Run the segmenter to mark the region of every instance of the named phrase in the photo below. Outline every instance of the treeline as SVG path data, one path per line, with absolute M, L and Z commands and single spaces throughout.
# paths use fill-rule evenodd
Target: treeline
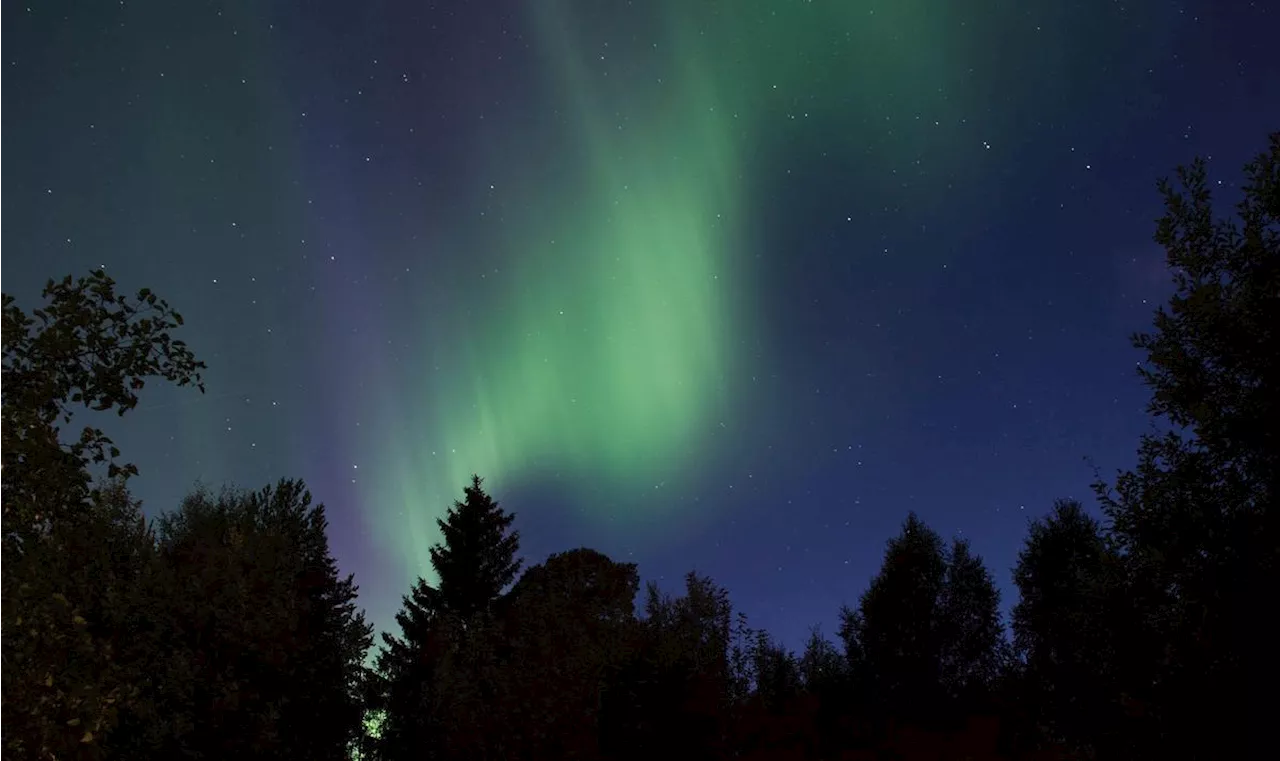
M 571 550 L 524 569 L 515 519 L 474 480 L 440 522 L 442 541 L 430 550 L 435 582 L 416 582 L 369 668 L 373 631 L 357 608 L 355 581 L 340 574 L 328 547 L 324 509 L 294 480 L 256 491 L 195 492 L 176 510 L 148 524 L 126 487 L 133 470 L 100 430 L 63 431 L 79 409 L 127 413 L 151 380 L 200 387 L 203 365 L 174 334 L 183 320 L 152 292 L 121 296 L 105 273 L 48 283 L 44 307 L 25 314 L 6 294 L 3 306 L 3 758 L 7 759 L 653 759 L 1230 758 L 1258 756 L 1271 745 L 1269 726 L 1279 672 L 1270 616 L 1280 553 L 1276 500 L 1280 389 L 1280 138 L 1249 165 L 1235 219 L 1215 218 L 1202 162 L 1179 170 L 1179 184 L 1160 183 L 1166 209 L 1155 238 L 1165 249 L 1176 289 L 1148 332 L 1135 337 L 1155 427 L 1138 443 L 1138 466 L 1094 485 L 1102 516 L 1064 500 L 1031 526 L 1013 574 L 1018 598 L 1006 633 L 993 574 L 963 540 L 946 541 L 912 514 L 886 546 L 882 567 L 828 640 L 816 631 L 798 654 L 748 624 L 714 580 L 691 572 L 677 597 L 641 587 L 637 568 L 588 549 Z

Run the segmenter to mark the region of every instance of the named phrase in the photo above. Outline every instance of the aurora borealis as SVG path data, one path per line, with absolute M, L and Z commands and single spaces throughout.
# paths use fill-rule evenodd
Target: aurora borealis
M 912 508 L 945 532 L 966 532 L 997 569 L 1007 567 L 1026 519 L 1091 481 L 1086 455 L 1107 469 L 1127 463 L 1143 415 L 1126 339 L 1165 290 L 1150 238 L 1154 179 L 1199 152 L 1219 155 L 1232 172 L 1276 120 L 1279 97 L 1260 107 L 1276 69 L 1248 35 L 1263 19 L 1201 3 L 983 3 L 663 0 L 647 3 L 553 1 L 532 3 L 202 3 L 177 9 L 158 2 L 6 11 L 4 290 L 30 302 L 45 277 L 102 265 L 127 289 L 147 284 L 180 308 L 190 326 L 187 340 L 211 366 L 203 399 L 157 390 L 115 435 L 143 473 L 137 488 L 152 512 L 171 507 L 192 482 L 253 484 L 300 475 L 329 509 L 334 547 L 380 625 L 426 562 L 438 518 L 473 471 L 518 515 L 529 557 L 584 544 L 639 563 L 645 578 L 669 578 L 695 566 L 727 584 L 746 613 L 790 638 L 858 594 L 889 528 Z M 1227 29 L 1246 36 L 1227 53 L 1217 44 Z
M 466 348 L 452 359 L 459 371 L 421 407 L 422 429 L 436 432 L 440 444 L 426 452 L 396 445 L 378 461 L 396 464 L 368 482 L 399 485 L 402 512 L 380 531 L 415 568 L 426 568 L 433 527 L 412 516 L 434 517 L 433 505 L 449 504 L 449 489 L 477 471 L 498 488 L 531 473 L 553 471 L 567 482 L 602 482 L 623 490 L 679 482 L 710 448 L 706 431 L 735 405 L 737 348 L 757 329 L 751 323 L 752 250 L 742 222 L 762 199 L 750 192 L 761 159 L 768 163 L 784 108 L 812 118 L 803 96 L 828 90 L 842 77 L 853 86 L 829 109 L 828 122 L 857 134 L 880 100 L 901 92 L 933 116 L 952 122 L 975 95 L 954 75 L 966 61 L 966 35 L 949 32 L 956 22 L 922 4 L 819 4 L 777 12 L 777 2 L 700 6 L 679 2 L 655 3 L 644 15 L 614 9 L 590 15 L 583 3 L 546 2 L 531 7 L 532 49 L 543 60 L 561 135 L 577 160 L 555 166 L 556 179 L 527 182 L 551 193 L 535 214 L 506 221 L 492 247 L 501 266 L 483 274 L 496 280 L 495 297 L 511 306 L 491 316 L 456 306 L 444 312 L 466 316 L 445 331 Z M 653 501 L 620 509 L 592 505 L 581 512 L 586 519 L 606 518 L 630 528 L 660 518 L 668 529 L 681 517 Z M 916 153 L 950 155 L 938 138 L 913 140 Z M 513 173 L 504 162 L 484 172 L 506 187 Z M 831 143 L 832 152 L 858 163 L 849 138 Z M 931 166 L 955 172 L 963 162 L 933 158 Z M 937 188 L 925 183 L 916 198 L 924 203 Z M 939 83 L 932 97 L 912 81 Z M 627 34 L 632 25 L 648 25 L 648 35 Z M 375 491 L 367 499 L 386 503 L 386 495 Z M 437 335 L 426 344 L 451 342 Z

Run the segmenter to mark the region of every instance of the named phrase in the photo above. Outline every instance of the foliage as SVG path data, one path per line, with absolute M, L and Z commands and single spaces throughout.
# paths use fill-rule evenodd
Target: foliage
M 1119 633 L 1132 630 L 1137 621 L 1117 625 L 1117 616 L 1128 616 L 1123 598 L 1121 558 L 1110 548 L 1099 523 L 1088 515 L 1077 501 L 1059 500 L 1047 517 L 1033 522 L 1013 574 L 1021 597 L 1011 613 L 1015 648 L 1024 666 L 1019 691 L 1034 713 L 1033 719 L 1053 739 L 1089 753 L 1108 749 L 1109 738 L 1123 719 L 1120 701 L 1123 688 L 1120 670 L 1125 660 Z
M 887 709 L 896 712 L 916 711 L 929 713 L 936 710 L 940 697 L 940 668 L 941 648 L 937 617 L 939 601 L 946 577 L 946 565 L 941 538 L 912 512 L 905 521 L 900 534 L 888 542 L 882 567 L 860 599 L 857 639 L 863 654 L 865 674 Z
M 503 629 L 504 656 L 498 701 L 513 741 L 508 750 L 514 756 L 530 758 L 584 758 L 598 755 L 600 713 L 606 690 L 632 649 L 636 623 L 634 608 L 639 582 L 635 564 L 617 563 L 594 550 L 580 549 L 551 555 L 543 564 L 528 569 L 510 594 Z
M 182 316 L 148 289 L 141 289 L 134 300 L 116 292 L 114 281 L 100 269 L 86 277 L 48 282 L 42 294 L 48 305 L 25 314 L 8 294 L 3 295 L 3 502 L 3 531 L 6 541 L 23 540 L 46 530 L 60 515 L 81 509 L 91 494 L 90 464 L 107 463 L 109 477 L 133 475 L 135 467 L 116 463 L 119 452 L 101 430 L 88 426 L 70 443 L 60 441 L 60 426 L 71 422 L 74 408 L 116 412 L 119 416 L 134 408 L 148 379 L 157 377 L 180 386 L 193 385 L 203 391 L 200 371 L 205 367 L 182 341 L 172 338 L 171 332 L 183 323 Z
M 967 540 L 955 539 L 946 557 L 946 573 L 938 604 L 940 680 L 948 699 L 961 702 L 972 708 L 987 700 L 1003 669 L 1008 656 L 1000 607 L 1000 597 L 991 574 L 982 563 L 981 557 L 973 554 Z
M 182 730 L 165 739 L 162 756 L 182 750 L 212 758 L 239 755 L 280 758 L 342 759 L 360 731 L 363 709 L 358 689 L 363 659 L 371 641 L 371 629 L 355 606 L 357 589 L 351 576 L 342 579 L 327 544 L 325 507 L 314 504 L 301 481 L 286 480 L 254 492 L 225 491 L 216 497 L 202 490 L 189 495 L 179 511 L 159 520 L 159 554 L 168 584 L 168 666 L 184 677 L 161 680 L 151 702 L 174 715 L 188 714 Z M 151 726 L 150 718 L 141 718 L 134 726 Z
M 154 546 L 137 505 L 118 481 L 101 488 L 81 511 L 63 517 L 18 553 L 8 554 L 5 559 L 3 687 L 5 711 L 4 754 L 6 758 L 101 758 L 103 736 L 114 727 L 122 710 L 129 710 L 137 703 L 139 683 L 146 674 L 142 654 L 155 616 L 145 593 L 156 572 Z
M 637 627 L 635 646 L 610 689 L 604 709 L 601 748 L 610 759 L 652 758 L 656 755 L 682 753 L 689 757 L 713 757 L 725 750 L 729 736 L 728 712 L 736 689 L 731 657 L 733 611 L 726 591 L 709 578 L 692 572 L 686 575 L 684 595 L 672 599 L 650 583 L 645 592 L 644 618 Z
M 1244 751 L 1264 726 L 1253 713 L 1252 696 L 1271 690 L 1271 677 L 1280 671 L 1269 630 L 1256 625 L 1257 589 L 1275 589 L 1280 561 L 1280 533 L 1275 502 L 1280 475 L 1280 394 L 1277 390 L 1280 348 L 1280 132 L 1271 136 L 1269 149 L 1247 165 L 1236 220 L 1216 218 L 1203 160 L 1178 170 L 1179 186 L 1160 181 L 1166 209 L 1154 238 L 1165 250 L 1176 289 L 1167 306 L 1157 310 L 1152 331 L 1134 336 L 1134 346 L 1147 354 L 1140 374 L 1152 393 L 1150 411 L 1167 429 L 1142 437 L 1137 467 L 1119 474 L 1113 485 L 1097 484 L 1097 491 L 1126 562 L 1131 602 L 1141 613 L 1155 680 L 1134 688 L 1142 697 L 1142 709 L 1158 723 L 1149 753 L 1178 752 L 1201 758 Z M 1193 728 L 1206 722 L 1222 730 L 1212 746 Z
M 47 304 L 27 315 L 9 294 L 3 295 L 2 425 L 0 491 L 3 495 L 3 642 L 6 755 L 40 758 L 97 757 L 102 738 L 137 697 L 137 681 L 144 673 L 129 657 L 139 638 L 122 634 L 146 623 L 150 614 L 141 591 L 152 573 L 150 537 L 122 482 L 137 469 L 116 462 L 119 452 L 101 429 L 86 427 L 69 443 L 60 438 L 61 426 L 70 423 L 75 409 L 115 410 L 120 416 L 137 405 L 139 393 L 151 377 L 203 389 L 199 372 L 205 367 L 171 331 L 182 324 L 182 317 L 145 288 L 133 300 L 116 293 L 114 282 L 100 270 L 78 280 L 49 281 L 42 294 Z M 106 463 L 106 486 L 94 488 L 92 465 Z
M 965 540 L 955 540 L 945 552 L 941 538 L 913 513 L 905 520 L 900 534 L 888 542 L 882 567 L 861 598 L 858 610 L 843 610 L 841 633 L 853 688 L 850 694 L 868 712 L 889 711 L 892 715 L 926 723 L 953 717 L 987 704 L 1007 658 L 998 594 L 990 574 Z

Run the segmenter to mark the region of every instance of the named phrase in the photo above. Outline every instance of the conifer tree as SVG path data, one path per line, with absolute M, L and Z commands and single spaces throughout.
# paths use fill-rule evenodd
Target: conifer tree
M 379 759 L 428 758 L 442 755 L 452 742 L 447 726 L 448 702 L 472 693 L 473 683 L 464 691 L 448 689 L 449 683 L 467 679 L 460 671 L 476 661 L 459 652 L 465 641 L 476 643 L 489 628 L 487 620 L 504 589 L 513 581 L 520 568 L 518 531 L 511 530 L 515 515 L 505 511 L 483 490 L 480 476 L 473 476 L 461 502 L 456 502 L 438 522 L 443 541 L 429 549 L 431 561 L 439 582 L 435 586 L 419 577 L 396 617 L 401 634 L 383 633 L 384 647 L 366 684 L 369 711 L 378 723 L 377 737 L 368 739 L 369 755 Z
M 519 533 L 510 529 L 515 516 L 504 511 L 482 488 L 482 479 L 475 474 L 470 485 L 464 489 L 465 500 L 453 504 L 445 518 L 436 520 L 444 540 L 430 549 L 431 563 L 439 580 L 440 603 L 444 610 L 464 621 L 478 614 L 488 612 L 501 593 L 514 581 L 521 567 L 521 560 L 516 556 L 519 546 Z

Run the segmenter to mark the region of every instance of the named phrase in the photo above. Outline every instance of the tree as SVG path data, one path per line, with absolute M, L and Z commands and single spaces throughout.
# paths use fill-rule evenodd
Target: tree
M 805 691 L 816 704 L 814 727 L 820 757 L 833 757 L 847 738 L 842 736 L 840 720 L 853 706 L 851 691 L 851 676 L 847 657 L 815 627 L 799 659 L 798 666 Z
M 107 462 L 109 477 L 132 475 L 136 468 L 114 462 L 119 452 L 101 430 L 86 426 L 77 439 L 65 444 L 60 437 L 60 426 L 71 422 L 75 407 L 100 411 L 114 410 L 121 416 L 138 404 L 138 392 L 155 376 L 180 386 L 194 385 L 204 392 L 200 372 L 204 367 L 181 340 L 172 339 L 171 331 L 183 324 L 182 316 L 148 289 L 141 289 L 134 300 L 116 293 L 114 281 L 100 269 L 86 277 L 47 282 L 42 295 L 48 304 L 26 315 L 9 294 L 3 294 L 3 470 L 3 530 L 8 552 L 23 540 L 48 529 L 50 522 L 85 505 L 92 493 L 89 465 Z
M 1155 313 L 1153 331 L 1133 337 L 1134 346 L 1147 354 L 1139 373 L 1152 393 L 1149 410 L 1166 429 L 1142 437 L 1137 468 L 1119 474 L 1112 488 L 1098 483 L 1099 495 L 1138 594 L 1132 601 L 1158 635 L 1151 648 L 1159 655 L 1159 676 L 1143 709 L 1160 721 L 1163 747 L 1150 752 L 1175 751 L 1197 757 L 1232 755 L 1258 740 L 1267 723 L 1253 697 L 1268 691 L 1279 671 L 1270 628 L 1257 626 L 1257 590 L 1276 589 L 1280 564 L 1280 521 L 1275 510 L 1280 458 L 1280 224 L 1280 135 L 1271 135 L 1269 149 L 1247 165 L 1236 220 L 1216 218 L 1203 160 L 1178 170 L 1179 188 L 1164 179 L 1158 184 L 1166 208 L 1154 238 L 1165 250 L 1176 288 L 1173 297 Z M 1211 742 L 1196 728 L 1214 725 L 1212 746 L 1196 744 Z
M 879 698 L 887 709 L 904 715 L 921 712 L 928 714 L 936 710 L 941 698 L 940 660 L 942 652 L 938 622 L 938 606 L 946 578 L 947 568 L 940 537 L 913 513 L 908 516 L 899 535 L 889 540 L 882 567 L 860 599 L 856 638 L 864 658 L 866 673 Z
M 435 671 L 446 645 L 438 617 L 441 608 L 438 590 L 419 577 L 408 595 L 403 597 L 402 608 L 395 616 L 401 633 L 398 637 L 388 632 L 382 632 L 383 647 L 378 654 L 374 670 L 366 676 L 366 706 L 376 718 L 376 735 L 368 738 L 368 755 L 373 758 L 392 759 L 431 757 L 431 750 L 439 746 L 439 727 L 431 713 Z
M 361 664 L 371 640 L 371 630 L 355 607 L 356 588 L 351 577 L 341 578 L 328 549 L 324 505 L 314 505 L 302 482 L 285 480 L 256 492 L 225 491 L 216 498 L 201 490 L 187 497 L 179 511 L 159 519 L 159 556 L 167 584 L 162 600 L 165 615 L 150 662 L 153 674 L 142 693 L 144 710 L 123 716 L 120 728 L 108 740 L 114 756 L 134 758 L 165 758 L 188 754 L 204 757 L 345 759 L 361 725 L 362 711 L 357 687 Z
M 487 632 L 494 624 L 494 605 L 519 571 L 519 532 L 511 529 L 515 516 L 505 511 L 483 490 L 480 476 L 473 476 L 471 485 L 464 489 L 465 500 L 454 504 L 438 523 L 444 540 L 430 549 L 430 559 L 439 581 L 436 587 L 419 578 L 396 618 L 401 628 L 400 636 L 383 633 L 384 647 L 365 688 L 370 698 L 370 708 L 380 715 L 380 737 L 372 741 L 372 754 L 384 759 L 417 758 L 440 751 L 452 741 L 441 718 L 449 710 L 448 700 L 461 705 L 475 689 L 491 690 L 493 685 L 475 684 L 459 676 L 481 668 L 490 673 L 494 655 L 480 662 L 480 651 L 465 647 L 493 641 Z M 467 731 L 467 727 L 449 727 L 454 739 Z M 442 686 L 451 682 L 456 689 L 446 692 Z
M 651 583 L 646 590 L 645 618 L 638 623 L 633 654 L 610 686 L 603 706 L 602 749 L 606 757 L 618 759 L 645 759 L 671 754 L 693 758 L 720 757 L 727 745 L 736 686 L 730 655 L 733 614 L 727 592 L 711 579 L 692 572 L 685 577 L 685 595 L 674 599 L 664 595 Z
M 151 538 L 123 482 L 136 468 L 116 462 L 119 452 L 101 430 L 87 426 L 71 441 L 63 441 L 60 427 L 71 422 L 76 408 L 124 413 L 136 406 L 139 392 L 152 377 L 203 389 L 199 371 L 205 367 L 172 332 L 183 318 L 145 288 L 132 300 L 115 292 L 115 283 L 101 270 L 78 280 L 49 281 L 41 294 L 48 304 L 26 315 L 8 293 L 3 295 L 3 347 L 0 487 L 4 552 L 2 633 L 6 757 L 95 757 L 121 711 L 132 707 L 143 674 L 129 656 L 130 645 L 144 638 L 121 636 L 123 623 L 144 621 L 149 613 L 140 592 L 152 572 Z M 108 480 L 95 487 L 91 467 L 105 463 Z
M 938 605 L 941 679 L 944 690 L 952 700 L 960 700 L 971 713 L 979 706 L 989 702 L 992 690 L 1008 657 L 1000 608 L 1000 596 L 990 572 L 984 566 L 980 556 L 973 554 L 967 540 L 955 539 L 948 554 L 945 579 Z
M 750 758 L 806 757 L 817 747 L 816 728 L 813 720 L 816 697 L 805 691 L 798 661 L 794 654 L 763 630 L 755 630 L 751 638 L 748 650 L 751 663 L 752 691 L 731 714 L 735 724 L 730 752 Z
M 798 667 L 805 689 L 812 693 L 821 695 L 844 686 L 848 668 L 846 660 L 831 641 L 824 637 L 815 626 L 798 661 Z
M 519 545 L 519 532 L 509 529 L 516 516 L 505 511 L 482 489 L 482 480 L 478 475 L 472 477 L 472 484 L 464 489 L 465 501 L 454 503 L 444 519 L 436 520 L 444 540 L 430 549 L 431 563 L 439 579 L 442 608 L 464 620 L 479 613 L 487 612 L 504 589 L 513 582 L 520 570 L 521 562 L 516 555 Z
M 478 615 L 466 622 L 455 616 L 446 616 L 439 622 L 440 640 L 447 644 L 434 668 L 429 716 L 442 731 L 438 733 L 440 757 L 451 759 L 501 760 L 509 757 L 511 736 L 508 716 L 501 711 L 504 685 L 503 670 L 505 647 L 499 622 L 492 615 Z
M 581 549 L 551 555 L 543 564 L 528 569 L 510 593 L 501 638 L 506 651 L 502 668 L 500 700 L 507 730 L 513 737 L 506 749 L 513 758 L 598 758 L 600 714 L 606 688 L 621 670 L 629 654 L 636 623 L 634 607 L 639 582 L 635 564 L 617 563 L 593 550 Z
M 158 644 L 153 632 L 158 613 L 149 594 L 156 572 L 154 539 L 122 482 L 117 479 L 101 488 L 78 512 L 63 516 L 43 534 L 28 540 L 20 553 L 6 554 L 4 605 L 4 756 L 18 758 L 100 758 L 104 751 L 103 740 L 116 726 L 121 714 L 138 708 L 140 686 L 150 674 L 149 646 Z
M 1123 716 L 1118 702 L 1123 688 L 1119 671 L 1124 638 L 1131 636 L 1136 622 L 1123 613 L 1120 559 L 1109 547 L 1099 524 L 1074 500 L 1058 500 L 1049 516 L 1031 523 L 1029 533 L 1013 573 L 1020 597 L 1012 612 L 1014 647 L 1023 664 L 1020 693 L 1033 720 L 1048 731 L 1048 739 L 1091 754 L 1109 749 Z
M 767 710 L 779 711 L 787 708 L 789 703 L 800 693 L 803 685 L 800 665 L 794 654 L 764 631 L 758 631 L 753 652 L 754 669 L 756 685 L 756 695 Z
M 872 686 L 867 657 L 860 638 L 864 625 L 862 615 L 859 609 L 846 604 L 842 606 L 839 616 L 840 624 L 838 631 L 839 639 L 843 647 L 844 665 L 846 676 L 846 697 L 852 706 L 863 706 L 869 698 Z
M 991 691 L 1005 660 L 1005 645 L 999 607 L 999 596 L 989 572 L 964 540 L 955 540 L 945 553 L 941 538 L 913 513 L 908 516 L 899 535 L 888 542 L 882 567 L 860 599 L 859 610 L 844 610 L 841 631 L 853 680 L 853 696 L 866 706 L 868 699 L 901 720 L 927 722 L 966 714 L 991 697 Z

